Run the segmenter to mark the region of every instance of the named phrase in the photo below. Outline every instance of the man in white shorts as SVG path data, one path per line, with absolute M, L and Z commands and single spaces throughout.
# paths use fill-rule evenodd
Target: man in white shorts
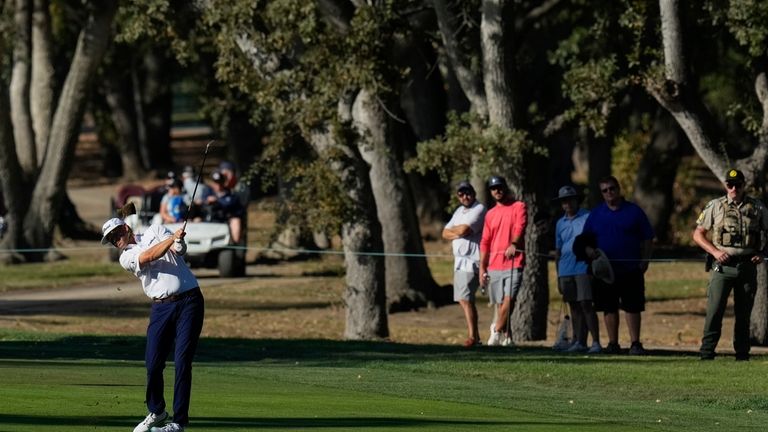
M 478 271 L 479 253 L 479 244 L 482 233 L 485 214 L 485 207 L 476 200 L 476 193 L 470 182 L 462 181 L 457 186 L 457 196 L 461 205 L 456 210 L 442 232 L 443 239 L 452 241 L 452 246 L 454 257 L 454 301 L 458 301 L 463 310 L 468 330 L 468 336 L 463 345 L 468 348 L 480 345 L 477 311 L 475 304 L 475 294 L 479 285 Z

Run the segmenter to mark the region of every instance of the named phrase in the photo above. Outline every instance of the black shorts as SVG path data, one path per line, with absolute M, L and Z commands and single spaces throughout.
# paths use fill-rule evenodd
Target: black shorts
M 598 278 L 593 278 L 593 297 L 596 310 L 609 313 L 616 312 L 620 309 L 632 313 L 638 313 L 645 310 L 645 294 L 644 273 L 639 271 L 635 272 L 615 275 L 614 283 L 608 284 Z

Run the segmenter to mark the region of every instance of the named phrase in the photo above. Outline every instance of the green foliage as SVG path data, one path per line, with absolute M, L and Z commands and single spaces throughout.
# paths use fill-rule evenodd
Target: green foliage
M 598 136 L 604 136 L 609 114 L 615 106 L 618 93 L 626 86 L 627 81 L 619 76 L 617 64 L 615 57 L 610 57 L 594 60 L 590 60 L 583 64 L 574 65 L 565 73 L 562 88 L 563 93 L 573 104 L 565 113 L 567 119 L 576 120 L 583 126 L 590 128 Z
M 523 162 L 527 155 L 546 155 L 546 149 L 534 143 L 525 131 L 517 129 L 513 130 L 488 125 L 486 121 L 470 113 L 458 114 L 451 112 L 448 116 L 448 123 L 445 134 L 434 139 L 419 143 L 417 147 L 417 156 L 407 161 L 404 168 L 408 171 L 415 171 L 423 174 L 431 170 L 435 170 L 444 182 L 469 178 L 474 174 L 484 177 L 503 172 L 511 185 L 518 184 L 522 181 L 524 167 Z
M 612 152 L 612 164 L 611 171 L 615 177 L 620 180 L 623 194 L 631 198 L 634 192 L 634 179 L 647 149 L 647 144 L 651 139 L 652 121 L 649 115 L 646 114 L 641 116 L 639 127 L 634 131 L 625 130 L 616 136 Z
M 729 2 L 727 10 L 727 22 L 729 29 L 740 44 L 746 47 L 751 55 L 756 58 L 764 57 L 766 54 L 766 46 L 768 43 L 768 2 L 757 0 L 733 0 Z

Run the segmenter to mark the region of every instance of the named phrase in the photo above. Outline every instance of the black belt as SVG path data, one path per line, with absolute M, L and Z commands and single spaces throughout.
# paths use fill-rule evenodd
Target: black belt
M 183 299 L 189 296 L 199 293 L 200 290 L 198 286 L 194 288 L 179 294 L 172 295 L 164 298 L 154 298 L 152 299 L 154 303 L 162 304 L 163 303 L 170 303 L 178 301 Z
M 751 262 L 753 255 L 739 255 L 735 256 L 730 256 L 727 262 L 723 265 L 732 267 L 741 264 Z

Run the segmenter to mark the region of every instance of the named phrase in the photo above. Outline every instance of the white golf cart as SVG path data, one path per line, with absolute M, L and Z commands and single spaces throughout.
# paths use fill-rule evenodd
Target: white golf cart
M 217 268 L 221 277 L 237 277 L 245 275 L 245 266 L 247 222 L 247 211 L 243 216 L 242 225 L 243 229 L 240 242 L 236 245 L 232 240 L 227 221 L 212 217 L 212 213 L 204 213 L 203 221 L 196 222 L 188 221 L 186 228 L 186 235 L 187 251 L 185 258 L 191 267 Z M 118 192 L 117 198 L 111 198 L 110 207 L 113 215 L 116 215 L 116 209 L 128 202 L 133 202 L 137 210 L 136 214 L 127 216 L 124 221 L 133 229 L 134 233 L 140 234 L 154 222 L 158 220 L 160 202 L 164 193 L 163 187 L 146 190 L 142 186 L 132 185 L 125 185 Z M 182 227 L 183 223 L 164 224 L 172 233 Z M 110 248 L 110 256 L 113 261 L 118 261 L 118 251 L 114 248 Z

